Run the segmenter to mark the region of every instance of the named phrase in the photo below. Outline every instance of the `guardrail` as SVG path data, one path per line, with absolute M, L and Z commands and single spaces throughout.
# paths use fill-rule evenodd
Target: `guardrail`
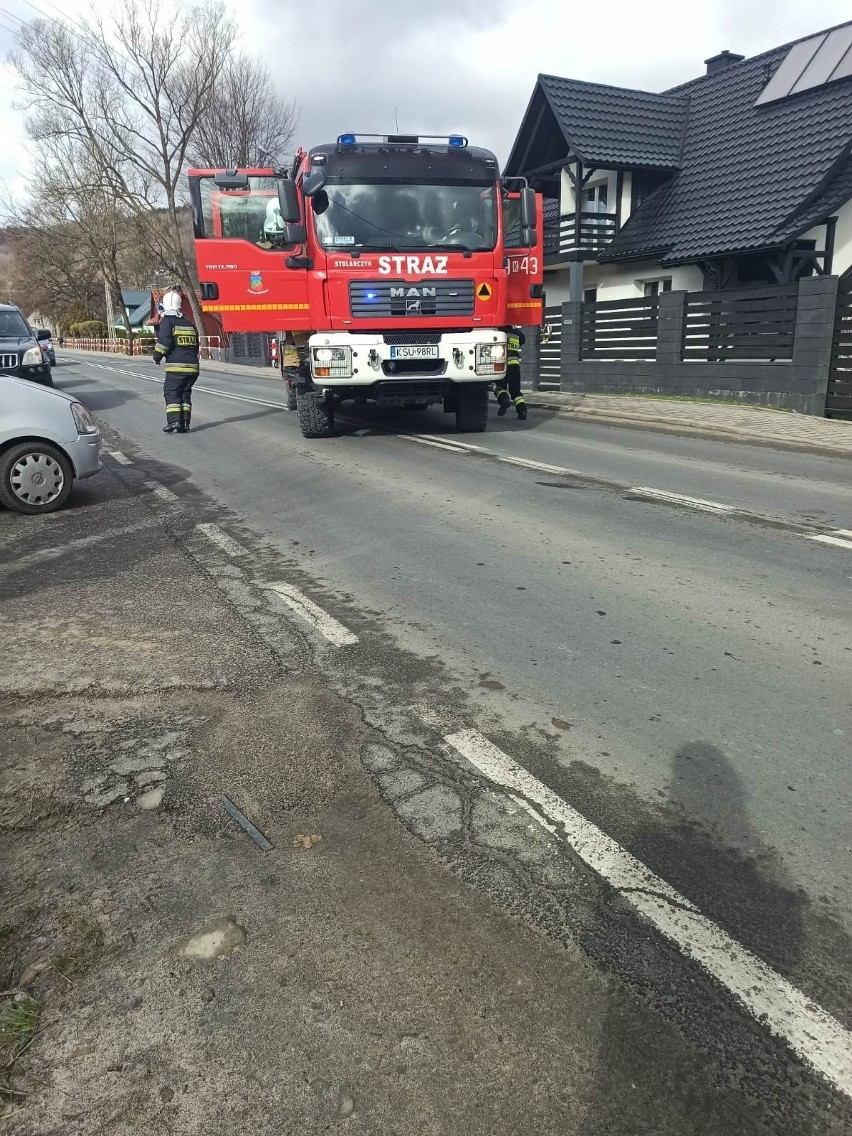
M 62 349 L 80 350 L 90 352 L 121 353 L 128 355 L 151 355 L 155 342 L 155 337 L 134 337 L 131 346 L 131 350 L 128 350 L 128 341 L 120 339 L 63 338 Z

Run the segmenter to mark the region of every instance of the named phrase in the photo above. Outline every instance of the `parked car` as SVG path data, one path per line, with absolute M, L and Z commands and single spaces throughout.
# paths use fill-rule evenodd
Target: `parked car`
M 38 514 L 54 511 L 64 505 L 70 495 L 74 479 L 89 477 L 102 469 L 100 457 L 101 435 L 98 426 L 85 406 L 64 392 L 49 390 L 13 376 L 0 375 L 0 504 L 21 513 Z
M 40 345 L 40 341 L 50 340 L 50 332 L 42 329 L 37 333 L 31 328 L 18 308 L 12 305 L 0 304 L 0 375 L 10 375 L 52 386 L 51 366 L 45 357 Z
M 56 363 L 55 349 L 52 338 L 52 332 L 46 329 L 32 329 L 35 331 L 37 340 L 44 356 L 48 363 L 52 368 Z

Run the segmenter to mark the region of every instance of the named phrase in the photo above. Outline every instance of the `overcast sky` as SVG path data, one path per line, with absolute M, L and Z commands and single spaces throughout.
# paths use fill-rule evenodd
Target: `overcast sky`
M 306 147 L 331 140 L 344 131 L 393 132 L 397 115 L 401 132 L 466 133 L 473 143 L 494 149 L 502 162 L 508 154 L 539 72 L 657 91 L 702 74 L 704 59 L 723 49 L 751 55 L 852 18 L 850 0 L 706 0 L 690 4 L 680 0 L 607 0 L 600 4 L 553 0 L 324 0 L 308 3 L 283 0 L 225 0 L 238 18 L 244 48 L 265 58 L 281 90 L 300 104 L 301 116 L 297 141 Z M 34 151 L 25 141 L 21 115 L 11 107 L 14 80 L 9 66 L 0 67 L 0 179 L 20 189 Z M 0 15 L 0 59 L 14 46 L 13 28 L 40 13 L 59 18 L 57 4 L 78 20 L 93 7 L 113 8 L 106 0 L 3 0 Z

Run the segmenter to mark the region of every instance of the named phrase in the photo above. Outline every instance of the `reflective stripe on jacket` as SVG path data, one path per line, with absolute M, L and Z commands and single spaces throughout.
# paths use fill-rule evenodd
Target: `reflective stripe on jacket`
M 157 327 L 157 342 L 154 349 L 154 356 L 165 360 L 166 369 L 186 374 L 197 374 L 199 370 L 199 339 L 197 330 L 185 317 L 163 316 Z

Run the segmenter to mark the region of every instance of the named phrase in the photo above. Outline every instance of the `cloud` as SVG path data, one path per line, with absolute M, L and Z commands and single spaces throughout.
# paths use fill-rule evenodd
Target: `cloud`
M 323 0 L 323 4 L 282 6 L 280 0 L 239 0 L 239 20 L 247 46 L 266 56 L 285 93 L 301 103 L 300 142 L 307 146 L 331 140 L 343 131 L 392 132 L 398 113 L 399 129 L 408 132 L 466 133 L 472 142 L 493 148 L 502 160 L 508 155 L 539 71 L 658 91 L 703 73 L 703 59 L 725 48 L 751 55 L 849 17 L 847 0 L 813 0 L 806 6 L 783 0 L 707 0 L 700 5 L 664 0 L 648 6 L 631 0 L 611 0 L 599 9 L 560 0 L 528 0 L 525 5 L 477 0 Z
M 278 0 L 226 0 L 241 32 L 242 46 L 265 61 L 283 93 L 301 106 L 297 144 L 308 146 L 330 141 L 344 131 L 383 133 L 399 130 L 414 133 L 466 133 L 474 144 L 491 147 L 502 161 L 508 156 L 539 72 L 658 91 L 703 73 L 703 59 L 725 48 L 751 55 L 849 18 L 848 0 L 707 0 L 700 4 L 684 4 L 682 0 L 657 0 L 652 6 L 631 0 L 611 0 L 598 7 L 561 0 L 527 0 L 523 5 L 504 0 L 333 0 L 303 4 Z M 13 73 L 0 66 L 0 135 L 4 140 L 0 177 L 21 187 L 38 156 L 25 140 L 22 114 L 10 106 Z M 12 27 L 39 14 L 22 0 L 5 0 L 11 15 L 0 17 L 0 58 L 13 46 Z M 93 10 L 109 15 L 116 10 L 109 0 L 61 0 L 70 20 L 80 21 Z M 58 12 L 60 0 L 32 0 L 46 15 Z

